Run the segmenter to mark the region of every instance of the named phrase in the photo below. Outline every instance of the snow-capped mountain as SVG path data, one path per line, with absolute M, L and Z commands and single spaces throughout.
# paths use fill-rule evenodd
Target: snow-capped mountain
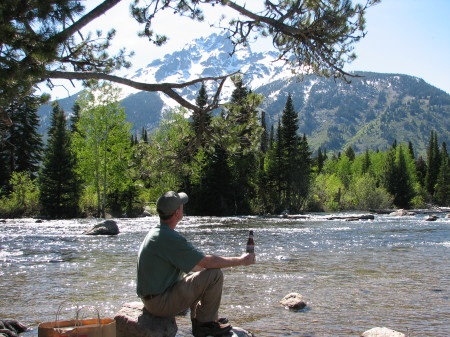
M 245 84 L 254 89 L 275 80 L 291 76 L 291 73 L 282 61 L 275 62 L 277 54 L 273 51 L 256 53 L 252 51 L 250 46 L 240 47 L 233 54 L 233 45 L 224 33 L 219 35 L 215 33 L 209 36 L 197 39 L 187 44 L 180 50 L 153 61 L 145 67 L 138 70 L 128 78 L 134 81 L 146 83 L 161 83 L 165 82 L 178 83 L 187 82 L 198 78 L 222 76 L 240 71 L 244 78 Z M 182 96 L 193 102 L 200 86 L 186 88 L 180 92 Z M 233 86 L 229 79 L 224 87 L 221 97 L 224 101 L 230 96 Z M 178 104 L 161 93 L 159 96 L 167 107 L 173 107 Z M 139 91 L 127 87 L 122 87 L 124 98 Z M 208 88 L 213 93 L 214 88 Z
M 299 118 L 299 133 L 305 134 L 312 150 L 316 150 L 320 146 L 330 151 L 341 151 L 350 144 L 356 152 L 368 149 L 383 149 L 395 140 L 400 143 L 411 141 L 418 153 L 424 153 L 431 129 L 436 131 L 441 141 L 450 142 L 450 131 L 446 122 L 450 119 L 450 95 L 428 84 L 420 78 L 399 74 L 387 74 L 359 72 L 350 84 L 309 74 L 300 81 L 283 62 L 274 62 L 277 56 L 275 52 L 252 52 L 250 47 L 243 47 L 232 53 L 233 47 L 225 35 L 212 35 L 192 41 L 179 50 L 154 61 L 127 77 L 137 82 L 150 83 L 160 83 L 167 82 L 180 83 L 203 77 L 220 76 L 240 71 L 245 84 L 254 92 L 262 94 L 265 98 L 260 108 L 266 112 L 266 123 L 269 127 L 277 124 L 284 107 L 288 93 L 292 95 L 293 102 Z M 125 109 L 128 121 L 132 123 L 134 132 L 139 133 L 143 127 L 150 131 L 158 126 L 163 112 L 167 109 L 177 106 L 176 102 L 161 93 L 140 91 L 127 87 L 123 87 L 123 99 L 121 104 Z M 200 84 L 178 91 L 184 98 L 194 103 L 200 88 Z M 40 108 L 42 126 L 40 130 L 44 135 L 51 111 L 51 106 Z M 230 79 L 222 90 L 221 103 L 228 102 L 234 87 Z M 66 112 L 70 112 L 76 97 L 72 96 L 59 102 Z M 209 86 L 210 96 L 216 89 Z

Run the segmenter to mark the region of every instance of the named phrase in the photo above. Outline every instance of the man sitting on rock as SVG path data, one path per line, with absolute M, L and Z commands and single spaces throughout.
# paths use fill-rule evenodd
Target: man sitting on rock
M 205 254 L 189 242 L 179 233 L 174 229 L 183 217 L 183 205 L 187 203 L 188 197 L 185 193 L 169 191 L 160 196 L 157 202 L 157 209 L 160 219 L 160 224 L 151 229 L 144 240 L 139 251 L 137 266 L 137 294 L 142 300 L 146 309 L 152 314 L 159 317 L 167 317 L 174 316 L 190 307 L 191 311 L 192 331 L 194 336 L 199 337 L 228 335 L 232 328 L 227 319 L 218 319 L 218 311 L 221 300 L 223 284 L 223 274 L 220 268 L 239 266 L 247 266 L 255 263 L 255 253 L 246 253 L 239 257 L 223 257 Z

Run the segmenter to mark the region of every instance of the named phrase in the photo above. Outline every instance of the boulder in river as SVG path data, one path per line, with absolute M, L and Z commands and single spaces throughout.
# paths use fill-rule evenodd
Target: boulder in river
M 145 309 L 142 302 L 131 302 L 123 305 L 114 318 L 116 322 L 116 337 L 175 337 L 178 329 L 175 319 L 175 317 L 171 317 L 163 318 L 154 316 Z
M 352 215 L 334 216 L 330 216 L 325 219 L 330 220 L 343 220 L 348 221 L 367 220 L 374 220 L 375 218 L 376 217 L 372 214 L 362 214 L 360 215 Z
M 234 327 L 234 325 L 231 331 L 232 335 L 229 337 L 254 337 L 254 335 L 250 332 L 238 327 Z
M 363 337 L 406 337 L 406 335 L 402 333 L 390 329 L 385 327 L 377 327 L 366 331 L 360 336 Z
M 300 310 L 306 307 L 307 304 L 302 295 L 298 293 L 291 293 L 287 295 L 280 301 L 280 304 L 286 308 L 293 310 Z
M 436 221 L 438 218 L 439 217 L 435 215 L 431 215 L 429 216 L 424 220 L 427 221 Z
M 411 216 L 417 214 L 414 212 L 410 212 L 404 209 L 399 209 L 395 211 L 390 213 L 389 215 L 394 216 Z
M 88 235 L 115 235 L 119 234 L 119 229 L 117 223 L 113 220 L 106 220 L 102 222 L 83 232 L 83 234 Z
M 175 317 L 169 317 L 163 318 L 154 316 L 145 309 L 142 302 L 132 302 L 128 303 L 125 303 L 114 318 L 116 322 L 116 337 L 174 337 L 177 335 L 178 327 L 175 320 Z M 233 327 L 228 337 L 253 337 L 254 335 L 250 332 L 238 327 Z M 188 334 L 190 327 L 182 330 Z

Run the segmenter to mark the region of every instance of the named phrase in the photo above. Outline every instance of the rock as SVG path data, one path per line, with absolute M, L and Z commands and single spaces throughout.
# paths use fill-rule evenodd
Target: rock
M 14 337 L 18 336 L 18 334 L 23 332 L 28 331 L 28 328 L 19 322 L 15 320 L 0 320 L 0 335 L 2 335 L 10 337 Z
M 303 296 L 297 293 L 291 293 L 287 295 L 280 301 L 281 305 L 289 309 L 296 310 L 300 310 L 306 307 L 306 303 L 303 298 Z
M 143 302 L 131 302 L 123 305 L 114 318 L 116 322 L 116 337 L 175 337 L 178 330 L 178 328 L 174 317 L 162 318 L 151 315 L 144 307 Z
M 229 337 L 255 337 L 253 336 L 255 335 L 250 332 L 238 327 L 233 327 L 231 331 L 232 333 L 233 334 Z
M 309 219 L 310 217 L 309 215 L 297 214 L 293 215 L 289 215 L 283 216 L 284 218 L 295 219 Z
M 450 218 L 450 213 L 446 215 L 446 218 Z
M 388 214 L 392 213 L 392 209 L 371 209 L 370 207 L 369 212 L 377 214 Z
M 152 216 L 151 212 L 150 212 L 146 210 L 144 210 L 141 215 L 143 217 L 150 217 Z
M 100 223 L 94 226 L 90 229 L 83 232 L 83 234 L 88 235 L 115 235 L 119 234 L 119 229 L 115 221 L 113 220 L 107 220 L 105 221 Z
M 349 221 L 368 220 L 374 220 L 375 218 L 376 217 L 372 214 L 363 214 L 361 215 L 357 215 L 339 216 L 334 216 L 326 217 L 327 220 L 342 220 Z
M 408 211 L 404 209 L 399 209 L 393 212 L 389 213 L 389 215 L 394 216 L 412 216 L 416 215 L 416 212 L 412 211 Z
M 406 335 L 402 333 L 395 331 L 385 327 L 376 327 L 364 332 L 361 336 L 362 337 L 406 337 Z
M 404 216 L 408 215 L 408 214 L 407 210 L 403 209 L 399 209 L 395 211 L 389 214 L 389 215 L 394 216 Z
M 372 214 L 361 214 L 363 215 L 359 215 L 358 218 L 361 220 L 374 220 L 375 218 L 376 217 Z
M 426 221 L 435 221 L 439 218 L 435 215 L 431 215 L 424 220 Z

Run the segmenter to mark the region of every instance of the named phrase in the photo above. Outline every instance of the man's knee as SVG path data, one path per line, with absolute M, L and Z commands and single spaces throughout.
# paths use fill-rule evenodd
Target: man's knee
M 212 274 L 215 278 L 219 278 L 219 279 L 223 278 L 223 274 L 222 269 L 207 269 L 204 271 L 206 271 Z
M 210 283 L 216 284 L 217 283 L 223 283 L 223 279 L 224 279 L 223 273 L 221 269 L 206 269 L 200 272 L 202 274 L 210 280 Z

